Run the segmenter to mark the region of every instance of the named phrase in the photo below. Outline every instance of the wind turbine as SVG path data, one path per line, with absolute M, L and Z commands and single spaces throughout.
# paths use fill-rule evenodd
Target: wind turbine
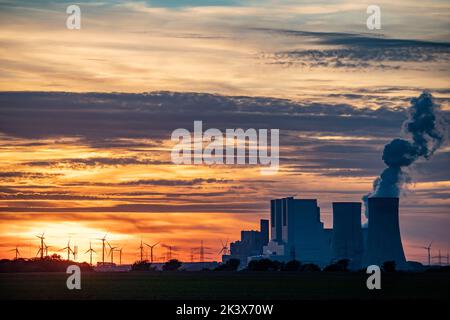
M 153 251 L 154 247 L 155 247 L 161 242 L 158 242 L 152 245 L 150 245 L 144 242 L 144 244 L 150 248 L 151 252 L 151 263 L 153 263 Z
M 45 256 L 48 256 L 48 249 L 52 247 L 53 246 L 48 246 L 44 241 Z
M 433 241 L 432 240 L 428 246 L 412 246 L 415 248 L 425 249 L 427 250 L 428 260 L 428 267 L 429 265 L 430 267 L 432 258 L 431 253 L 431 249 Z
M 123 264 L 121 263 L 122 259 L 122 249 L 124 248 L 119 248 L 121 249 L 117 250 L 119 253 L 119 265 Z
M 139 246 L 140 252 L 140 260 L 142 263 L 143 259 L 143 251 L 144 247 L 143 246 L 143 242 L 141 238 L 140 248 Z
M 225 243 L 221 240 L 221 245 L 222 245 L 221 249 L 218 253 L 217 255 L 219 256 L 222 252 L 225 256 L 228 252 L 228 238 Z
M 427 246 L 429 247 L 422 247 L 422 248 L 427 250 L 428 254 L 428 264 L 430 267 L 431 263 L 431 248 L 433 241 L 431 241 L 429 245 Z
M 40 239 L 40 244 L 41 242 L 39 249 L 37 253 L 37 256 L 40 252 L 40 258 L 43 259 L 44 257 L 44 242 L 45 236 L 44 238 L 44 233 L 43 231 L 42 235 L 36 235 L 36 237 Z
M 14 251 L 15 253 L 15 260 L 17 260 L 20 255 L 20 253 L 18 248 L 16 245 L 15 249 L 8 250 L 10 251 Z
M 69 262 L 70 258 L 70 254 L 75 252 L 71 249 L 70 244 L 70 239 L 69 239 L 66 247 L 63 248 L 57 251 L 62 251 L 67 250 L 67 259 Z
M 101 238 L 97 239 L 102 241 L 102 264 L 106 263 L 105 262 L 105 243 L 107 234 L 105 234 L 103 238 Z
M 73 254 L 74 261 L 76 261 L 78 256 L 78 246 L 76 245 L 74 245 L 74 248 L 72 252 Z
M 110 248 L 109 254 L 107 255 L 111 255 L 111 263 L 113 263 L 113 256 L 115 249 L 119 248 L 117 247 L 112 247 L 110 243 L 107 241 L 106 241 L 108 245 Z
M 89 249 L 85 252 L 86 255 L 89 251 L 90 255 L 90 264 L 92 267 L 92 255 L 93 251 L 95 253 L 97 252 L 93 249 L 92 249 L 91 245 L 91 241 L 90 240 L 90 245 Z

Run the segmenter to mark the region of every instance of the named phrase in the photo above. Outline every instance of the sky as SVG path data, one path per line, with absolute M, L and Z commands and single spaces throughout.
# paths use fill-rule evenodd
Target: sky
M 129 264 L 138 258 L 140 238 L 149 243 L 162 242 L 155 252 L 159 260 L 165 260 L 168 246 L 172 246 L 172 256 L 185 260 L 198 259 L 198 248 L 203 239 L 209 260 L 218 260 L 222 241 L 239 239 L 240 229 L 258 229 L 259 218 L 269 218 L 269 200 L 278 197 L 318 198 L 325 227 L 332 227 L 331 202 L 336 201 L 357 201 L 372 188 L 372 182 L 385 167 L 381 157 L 384 145 L 394 138 L 400 137 L 411 99 L 427 89 L 442 108 L 442 118 L 449 120 L 450 2 L 440 1 L 380 1 L 382 30 L 368 30 L 366 25 L 368 1 L 80 1 L 82 30 L 68 30 L 65 25 L 69 1 L 0 1 L 0 257 L 12 257 L 17 244 L 23 256 L 35 256 L 38 246 L 37 234 L 46 233 L 51 253 L 65 246 L 69 238 L 84 252 L 91 243 L 100 254 L 100 237 L 107 233 L 111 244 L 123 247 L 123 260 Z M 450 147 L 445 143 L 431 159 L 418 161 L 409 171 L 412 181 L 401 197 L 400 226 L 407 259 L 426 262 L 426 246 L 433 240 L 433 256 L 450 251 L 450 173 L 448 168 Z M 274 175 L 261 175 L 260 166 L 204 165 L 174 165 L 170 158 L 172 131 L 178 128 L 193 130 L 193 120 L 202 120 L 205 128 L 280 128 L 280 170 Z

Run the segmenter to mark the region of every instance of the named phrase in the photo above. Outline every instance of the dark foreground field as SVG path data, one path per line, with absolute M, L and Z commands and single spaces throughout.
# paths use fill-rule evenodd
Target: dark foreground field
M 382 274 L 382 289 L 370 291 L 366 288 L 366 274 L 310 273 L 292 273 L 280 272 L 276 273 L 262 272 L 243 273 L 209 272 L 141 273 L 102 273 L 84 272 L 81 283 L 82 289 L 69 291 L 66 287 L 67 274 L 63 273 L 24 273 L 0 274 L 0 299 L 155 299 L 159 300 L 172 299 L 192 300 L 201 299 L 265 299 L 276 300 L 285 299 L 289 300 L 304 299 L 450 299 L 450 277 L 448 273 L 386 274 Z

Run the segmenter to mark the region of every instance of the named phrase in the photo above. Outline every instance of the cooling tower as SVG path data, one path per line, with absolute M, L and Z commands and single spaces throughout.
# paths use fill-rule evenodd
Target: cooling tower
M 369 217 L 369 222 L 367 243 L 364 262 L 366 266 L 374 264 L 380 266 L 386 261 L 396 261 L 397 267 L 401 268 L 405 266 L 406 262 L 400 235 L 399 220 L 399 198 L 383 198 L 373 197 L 368 199 Z
M 363 243 L 361 223 L 361 203 L 357 202 L 333 202 L 333 228 L 332 245 L 333 259 L 337 260 L 340 259 L 350 259 L 353 265 L 360 265 L 363 251 Z

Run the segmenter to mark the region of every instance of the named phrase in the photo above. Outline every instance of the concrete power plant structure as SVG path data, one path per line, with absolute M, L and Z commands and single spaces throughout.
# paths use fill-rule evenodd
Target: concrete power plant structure
M 258 256 L 262 255 L 262 248 L 268 243 L 269 239 L 269 221 L 261 218 L 260 223 L 260 231 L 251 230 L 247 231 L 245 230 L 241 231 L 241 239 L 237 241 L 230 243 L 230 253 L 228 256 L 227 254 L 222 256 L 222 261 L 225 262 L 232 258 L 237 259 L 241 261 L 241 265 L 246 265 L 248 257 L 253 256 Z
M 379 265 L 386 261 L 395 261 L 397 266 L 401 267 L 405 265 L 406 261 L 401 240 L 399 224 L 399 198 L 389 198 L 373 197 L 368 199 L 369 217 L 369 222 L 368 235 L 364 261 L 365 265 L 377 264 Z
M 334 260 L 345 259 L 349 259 L 354 265 L 360 265 L 362 261 L 362 257 L 364 248 L 363 243 L 363 234 L 361 224 L 361 203 L 357 202 L 333 202 L 333 220 L 332 243 L 332 256 Z
M 242 268 L 251 260 L 265 258 L 281 261 L 298 260 L 304 263 L 314 263 L 322 267 L 338 260 L 346 259 L 350 261 L 349 267 L 354 270 L 372 264 L 382 265 L 385 261 L 395 261 L 398 268 L 404 268 L 406 262 L 401 241 L 398 216 L 399 198 L 369 198 L 368 202 L 369 214 L 369 229 L 361 227 L 361 202 L 333 202 L 333 229 L 325 229 L 320 219 L 320 210 L 315 199 L 296 199 L 292 197 L 270 200 L 270 225 L 271 237 L 269 242 L 268 236 L 269 226 L 267 220 L 261 220 L 261 231 L 241 231 L 241 240 L 230 244 L 231 254 L 222 256 L 224 262 L 232 258 L 240 259 Z
M 291 197 L 271 200 L 271 239 L 266 246 L 263 247 L 263 253 L 262 257 L 281 261 L 284 261 L 296 259 L 304 262 L 308 261 L 320 265 L 324 265 L 330 261 L 330 234 L 324 227 L 320 219 L 320 208 L 318 207 L 316 199 L 295 199 Z M 261 258 L 261 257 L 249 257 L 249 260 Z

